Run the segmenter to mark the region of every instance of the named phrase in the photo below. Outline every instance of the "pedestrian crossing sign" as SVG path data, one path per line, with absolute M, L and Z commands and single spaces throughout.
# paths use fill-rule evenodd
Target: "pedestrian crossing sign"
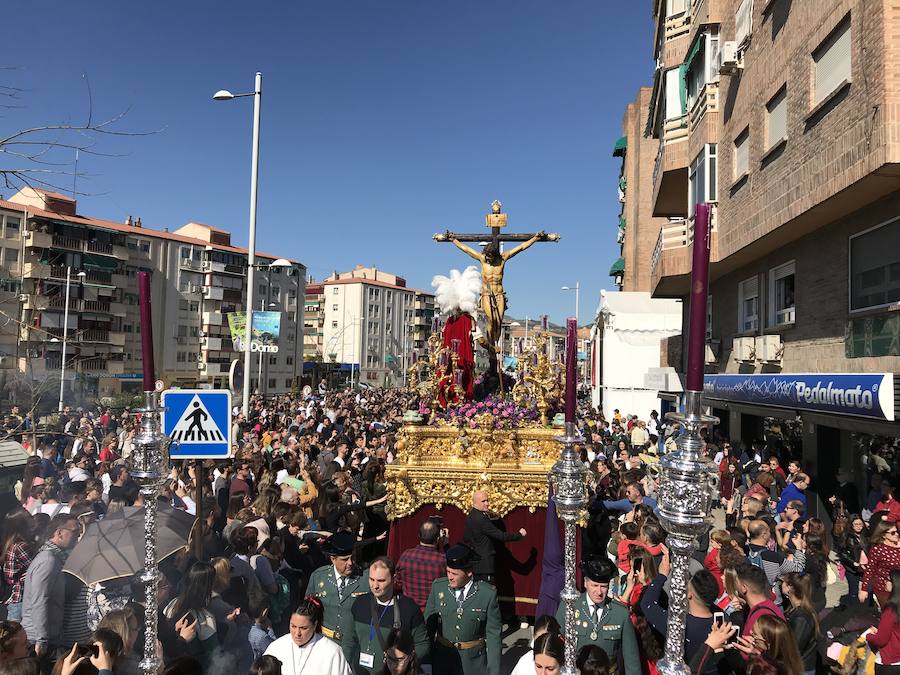
M 231 449 L 230 390 L 194 390 L 172 389 L 162 392 L 162 421 L 164 434 L 171 438 L 170 458 L 174 460 L 183 459 L 229 458 Z

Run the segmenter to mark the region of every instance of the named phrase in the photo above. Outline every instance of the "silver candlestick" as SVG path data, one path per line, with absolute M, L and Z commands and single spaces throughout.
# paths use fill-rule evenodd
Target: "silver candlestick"
M 560 675 L 576 675 L 575 663 L 577 638 L 575 620 L 575 608 L 579 595 L 576 585 L 576 526 L 582 511 L 587 505 L 587 471 L 584 467 L 576 450 L 576 445 L 584 442 L 574 423 L 566 421 L 563 436 L 555 439 L 564 445 L 559 459 L 553 466 L 550 473 L 557 514 L 564 523 L 564 549 L 565 585 L 560 597 L 565 604 L 564 644 L 565 648 L 564 664 Z
M 659 500 L 658 504 L 660 521 L 668 534 L 666 542 L 671 554 L 669 605 L 664 659 L 658 663 L 658 671 L 664 675 L 686 675 L 690 672 L 684 661 L 684 646 L 687 610 L 688 561 L 698 546 L 697 539 L 712 526 L 712 505 L 718 500 L 718 472 L 714 462 L 703 454 L 705 443 L 700 434 L 702 427 L 718 423 L 717 417 L 703 415 L 701 411 L 701 391 L 685 391 L 685 413 L 668 413 L 667 419 L 683 424 L 683 431 L 676 440 L 676 450 L 663 456 L 660 462 Z
M 161 431 L 156 392 L 145 391 L 145 407 L 139 410 L 142 414 L 140 432 L 132 439 L 132 452 L 130 456 L 130 473 L 137 480 L 144 501 L 145 517 L 145 550 L 144 569 L 141 577 L 145 590 L 145 635 L 144 658 L 139 664 L 145 675 L 155 675 L 162 664 L 157 654 L 158 602 L 157 594 L 159 575 L 157 556 L 157 526 L 158 496 L 169 470 L 169 439 Z

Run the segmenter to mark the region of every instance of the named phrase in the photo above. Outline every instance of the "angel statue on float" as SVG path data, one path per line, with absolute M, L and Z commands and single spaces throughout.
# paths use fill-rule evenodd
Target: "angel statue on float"
M 444 374 L 449 378 L 454 378 L 454 392 L 458 390 L 463 392 L 465 400 L 473 399 L 475 357 L 473 335 L 476 329 L 476 315 L 481 294 L 481 275 L 477 267 L 469 266 L 462 272 L 456 269 L 450 270 L 450 276 L 436 275 L 432 280 L 432 286 L 435 290 L 436 301 L 441 311 L 446 317 L 442 334 L 442 347 L 449 348 L 455 356 L 454 363 L 447 362 Z M 447 388 L 442 380 L 438 399 L 443 406 L 447 403 Z

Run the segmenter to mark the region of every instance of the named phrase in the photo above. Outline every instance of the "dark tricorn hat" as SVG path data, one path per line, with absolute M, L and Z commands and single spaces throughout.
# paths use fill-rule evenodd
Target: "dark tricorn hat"
M 581 572 L 584 577 L 598 583 L 607 583 L 613 579 L 616 575 L 616 569 L 610 560 L 603 558 L 589 559 L 581 561 Z
M 322 547 L 322 551 L 329 556 L 334 556 L 338 557 L 352 555 L 355 547 L 356 539 L 352 533 L 346 532 L 337 532 L 328 539 Z
M 475 562 L 479 561 L 479 557 L 469 546 L 459 543 L 448 548 L 445 554 L 447 567 L 454 569 L 467 570 L 471 569 Z

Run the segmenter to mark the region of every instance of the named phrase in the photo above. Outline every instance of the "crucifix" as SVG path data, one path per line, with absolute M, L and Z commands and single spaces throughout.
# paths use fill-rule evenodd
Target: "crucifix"
M 451 242 L 465 253 L 481 263 L 482 279 L 481 308 L 486 317 L 487 328 L 482 343 L 492 361 L 496 361 L 503 320 L 507 306 L 507 298 L 503 285 L 503 275 L 506 261 L 538 242 L 559 242 L 559 234 L 547 233 L 542 230 L 534 234 L 501 234 L 501 230 L 507 225 L 507 214 L 501 212 L 502 203 L 496 200 L 491 204 L 491 212 L 485 216 L 486 226 L 492 231 L 480 252 L 462 242 L 485 242 L 486 237 L 482 234 L 457 234 L 448 230 L 443 233 L 434 235 L 433 240 L 440 242 Z M 501 242 L 522 242 L 505 253 L 501 249 Z

